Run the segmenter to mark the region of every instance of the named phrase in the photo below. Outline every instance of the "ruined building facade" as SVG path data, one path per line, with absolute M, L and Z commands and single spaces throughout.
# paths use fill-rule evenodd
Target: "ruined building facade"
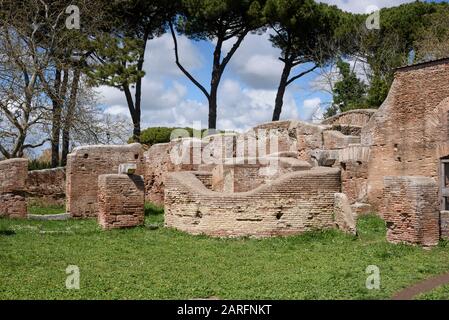
M 23 179 L 16 187 L 0 180 L 0 196 L 10 203 L 17 203 L 17 210 L 3 209 L 3 215 L 23 216 L 23 198 L 28 194 L 38 198 L 43 189 L 67 194 L 67 210 L 76 218 L 96 217 L 100 214 L 102 224 L 108 219 L 114 222 L 105 227 L 121 227 L 121 222 L 141 224 L 140 205 L 144 188 L 145 200 L 165 205 L 165 225 L 194 234 L 206 234 L 214 236 L 265 236 L 297 234 L 305 231 L 337 227 L 354 234 L 357 216 L 367 213 L 376 213 L 386 221 L 389 241 L 428 245 L 433 245 L 449 235 L 449 60 L 445 59 L 398 69 L 388 98 L 378 110 L 355 110 L 337 115 L 317 124 L 293 120 L 262 124 L 242 134 L 231 133 L 195 138 L 174 139 L 170 143 L 154 145 L 144 153 L 140 145 L 98 147 L 94 146 L 78 148 L 69 157 L 66 172 L 66 190 L 61 190 L 60 186 L 40 188 L 36 182 L 43 173 L 31 178 L 21 171 L 20 164 L 0 163 L 0 177 L 7 177 L 7 170 L 16 170 Z M 124 163 L 136 165 L 136 176 L 143 176 L 142 180 L 116 175 L 118 166 Z M 126 208 L 119 206 L 122 202 L 131 204 L 132 210 L 123 217 L 119 217 Z M 121 201 L 112 206 L 104 199 L 113 199 L 116 192 Z M 50 193 L 41 197 L 60 199 Z

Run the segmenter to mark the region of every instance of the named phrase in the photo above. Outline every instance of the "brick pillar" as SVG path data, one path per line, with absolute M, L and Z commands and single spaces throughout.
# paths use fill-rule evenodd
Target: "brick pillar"
M 438 244 L 439 238 L 439 216 L 438 187 L 436 183 L 433 179 L 425 177 L 414 177 L 399 176 L 395 177 L 385 177 L 384 181 L 383 204 L 381 208 L 381 213 L 387 223 L 387 241 L 397 243 L 403 242 L 413 244 L 419 244 L 427 246 L 432 246 Z
M 115 174 L 109 174 L 105 175 L 100 175 L 98 179 L 98 200 L 99 210 L 98 221 L 103 229 L 108 229 L 134 227 L 144 224 L 144 182 L 143 177 L 137 175 Z
M 28 160 L 24 159 L 9 159 L 11 160 L 0 161 L 0 217 L 19 218 L 27 218 L 27 207 L 25 195 L 26 186 L 26 182 L 28 175 Z

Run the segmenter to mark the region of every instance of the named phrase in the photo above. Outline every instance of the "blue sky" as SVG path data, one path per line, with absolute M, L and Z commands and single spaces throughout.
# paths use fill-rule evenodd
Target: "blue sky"
M 267 34 L 263 35 L 249 35 L 245 40 L 231 61 L 223 77 L 219 91 L 218 106 L 218 128 L 228 130 L 245 130 L 259 123 L 267 122 L 271 120 L 275 96 L 283 65 L 278 59 L 280 51 L 272 47 Z M 173 43 L 169 34 L 148 43 L 145 67 L 146 74 L 143 87 L 143 112 L 142 117 L 143 127 L 154 126 L 192 126 L 195 121 L 201 121 L 201 127 L 207 127 L 207 119 L 208 109 L 205 97 L 177 68 L 174 61 Z M 285 96 L 282 118 L 309 120 L 320 104 L 325 104 L 331 101 L 331 96 L 322 90 L 320 70 L 298 80 L 289 87 Z M 180 60 L 184 65 L 205 87 L 209 89 L 213 44 L 206 41 L 194 41 L 179 36 Z M 366 13 L 367 9 L 373 6 L 380 8 L 394 6 L 414 0 L 322 0 L 322 2 L 336 5 L 346 11 L 361 13 Z M 129 115 L 123 93 L 113 88 L 103 87 L 99 89 L 102 104 L 106 106 L 106 113 Z M 224 54 L 232 45 L 232 39 L 224 46 Z M 302 71 L 300 66 L 294 73 Z

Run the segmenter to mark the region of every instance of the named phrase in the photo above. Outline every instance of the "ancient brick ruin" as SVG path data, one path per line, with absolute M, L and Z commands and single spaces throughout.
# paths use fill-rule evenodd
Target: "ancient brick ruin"
M 143 200 L 165 205 L 165 225 L 191 233 L 218 236 L 268 236 L 298 234 L 304 231 L 336 227 L 356 235 L 356 220 L 360 214 L 377 213 L 387 222 L 387 240 L 397 243 L 402 242 L 431 246 L 449 235 L 449 58 L 398 69 L 388 98 L 378 110 L 361 109 L 339 114 L 320 123 L 310 123 L 294 120 L 261 124 L 243 134 L 233 133 L 203 137 L 174 139 L 170 143 L 154 145 L 144 153 L 141 145 L 115 146 L 90 146 L 78 148 L 69 156 L 66 172 L 66 189 L 60 187 L 64 174 L 60 171 L 37 172 L 28 174 L 24 160 L 0 161 L 0 197 L 5 200 L 0 202 L 0 215 L 23 218 L 26 214 L 26 197 L 58 202 L 66 193 L 68 210 L 74 218 L 97 217 L 104 228 L 126 227 L 143 224 Z M 136 174 L 117 174 L 120 164 L 135 164 Z
M 66 196 L 66 173 L 64 168 L 56 168 L 54 169 L 50 169 L 29 171 L 26 183 L 27 201 L 30 204 L 35 204 L 43 206 L 59 206 L 65 204 Z
M 98 221 L 101 227 L 105 229 L 126 228 L 143 225 L 144 221 L 144 182 L 142 176 L 122 174 L 107 174 L 105 175 L 100 175 L 98 179 L 98 204 L 99 210 L 98 217 Z
M 12 159 L 10 160 L 0 161 L 0 217 L 19 218 L 26 218 L 27 214 L 27 206 L 25 194 L 26 188 L 26 182 L 28 175 L 28 161 L 24 159 Z
M 68 156 L 67 171 L 67 185 L 66 189 L 67 195 L 67 211 L 73 217 L 78 218 L 97 217 L 98 213 L 98 179 L 100 175 L 107 174 L 116 174 L 121 163 L 135 163 L 137 166 L 137 173 L 140 174 L 144 171 L 142 166 L 143 152 L 142 148 L 140 144 L 132 144 L 125 146 L 90 146 L 77 148 Z
M 328 168 L 321 168 L 313 170 L 291 172 L 269 184 L 262 185 L 252 191 L 232 193 L 213 191 L 209 189 L 191 172 L 181 172 L 171 173 L 167 175 L 165 204 L 166 216 L 166 225 L 194 234 L 206 234 L 216 236 L 264 236 L 296 234 L 305 231 L 330 228 L 334 226 L 333 212 L 334 202 L 334 194 L 340 190 L 340 175 L 338 169 Z

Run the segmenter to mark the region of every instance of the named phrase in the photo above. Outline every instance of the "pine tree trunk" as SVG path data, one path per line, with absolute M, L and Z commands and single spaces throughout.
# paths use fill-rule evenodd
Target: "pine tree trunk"
M 283 102 L 284 97 L 287 86 L 288 80 L 292 67 L 291 63 L 287 61 L 284 65 L 283 73 L 282 74 L 277 93 L 275 102 L 275 106 L 273 114 L 272 121 L 279 121 L 282 112 Z
M 62 150 L 61 165 L 66 167 L 67 161 L 67 157 L 69 153 L 70 149 L 70 131 L 73 125 L 73 117 L 76 107 L 78 92 L 80 78 L 81 74 L 81 70 L 79 67 L 75 67 L 74 74 L 71 87 L 70 98 L 67 110 L 66 118 L 63 129 L 62 146 Z

